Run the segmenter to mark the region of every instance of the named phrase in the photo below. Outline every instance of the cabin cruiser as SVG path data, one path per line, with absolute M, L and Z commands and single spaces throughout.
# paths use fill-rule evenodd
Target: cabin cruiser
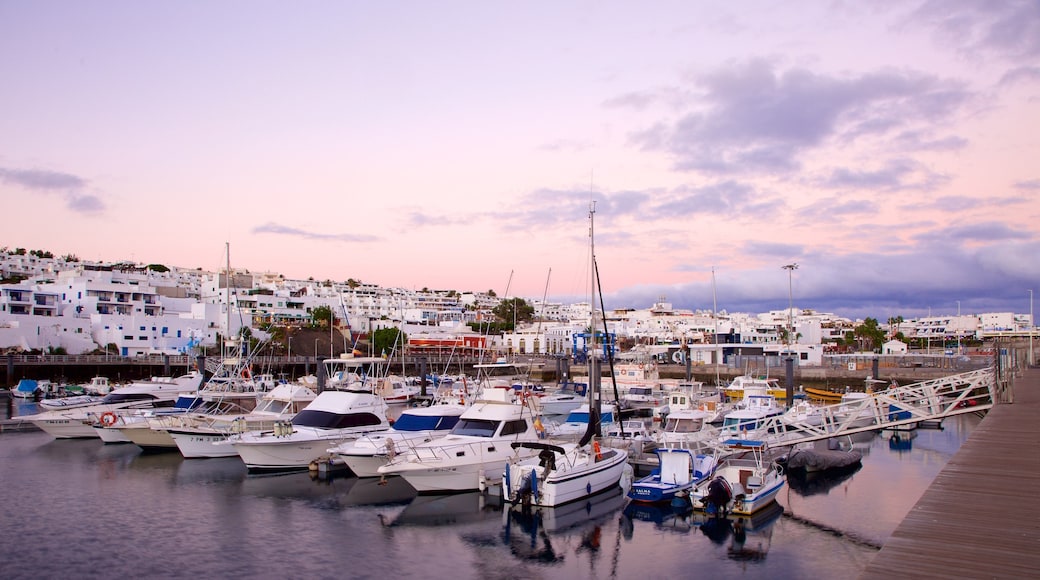
M 202 383 L 202 375 L 195 371 L 179 377 L 153 377 L 147 380 L 134 382 L 129 385 L 113 390 L 98 403 L 94 405 L 63 410 L 48 411 L 33 415 L 23 416 L 22 420 L 31 422 L 39 428 L 56 438 L 89 438 L 98 436 L 92 425 L 96 422 L 116 421 L 115 412 L 124 409 L 137 409 L 159 407 L 172 407 L 180 394 L 189 391 L 196 391 Z
M 379 396 L 369 391 L 334 391 L 324 391 L 289 421 L 277 421 L 272 430 L 258 430 L 232 435 L 228 440 L 250 471 L 276 471 L 307 469 L 311 462 L 322 456 L 328 448 L 371 433 L 389 429 L 390 425 L 387 416 L 387 405 Z
M 231 457 L 239 455 L 227 440 L 231 434 L 273 429 L 276 422 L 290 420 L 317 397 L 316 393 L 301 384 L 280 384 L 261 395 L 260 402 L 255 409 L 244 413 L 241 407 L 220 401 L 195 413 L 179 416 L 166 417 L 157 425 L 153 425 L 152 429 L 162 429 L 171 437 L 175 445 L 185 458 L 200 458 Z
M 365 435 L 356 439 L 328 449 L 331 461 L 344 463 L 357 477 L 378 477 L 380 468 L 399 454 L 406 452 L 411 445 L 429 442 L 434 438 L 448 433 L 457 423 L 460 417 L 468 407 L 453 401 L 424 407 L 406 408 L 393 424 L 389 430 Z
M 721 430 L 721 438 L 725 439 L 745 437 L 761 428 L 767 419 L 779 416 L 785 412 L 785 408 L 778 404 L 774 396 L 770 394 L 765 387 L 746 387 L 744 398 L 736 408 L 725 416 Z
M 585 433 L 591 420 L 591 412 L 589 403 L 584 403 L 569 414 L 563 423 L 552 428 L 552 435 L 556 437 L 578 437 Z M 608 403 L 600 403 L 600 424 L 602 430 L 609 430 L 616 422 L 616 407 Z
M 378 469 L 380 475 L 399 475 L 420 493 L 445 493 L 480 490 L 490 484 L 502 481 L 504 464 L 512 458 L 523 459 L 537 454 L 538 450 L 522 447 L 514 450 L 510 444 L 517 441 L 539 441 L 542 432 L 536 429 L 534 407 L 526 402 L 519 404 L 512 402 L 512 389 L 493 388 L 484 390 L 480 398 L 464 412 L 450 433 L 427 442 L 415 444 Z
M 570 388 L 562 388 L 539 397 L 542 413 L 545 415 L 565 415 L 581 406 L 588 399 L 584 395 Z

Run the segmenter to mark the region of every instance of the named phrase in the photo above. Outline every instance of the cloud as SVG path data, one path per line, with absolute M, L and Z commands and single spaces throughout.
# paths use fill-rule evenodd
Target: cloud
M 701 188 L 693 199 L 678 198 L 686 203 L 704 203 L 709 204 L 704 213 L 731 220 L 735 216 L 773 216 L 778 215 L 787 208 L 788 204 L 785 198 L 775 196 L 758 188 L 731 181 L 726 181 Z M 672 217 L 685 214 L 679 213 L 687 210 L 676 204 L 662 204 L 661 210 L 666 211 L 659 217 Z M 715 205 L 711 205 L 711 196 L 719 196 L 719 200 Z
M 946 244 L 951 242 L 962 243 L 966 241 L 990 243 L 998 241 L 1015 240 L 1029 240 L 1037 237 L 1032 233 L 1014 229 L 1003 223 L 995 222 L 985 222 L 974 224 L 952 226 L 942 229 L 919 234 L 914 238 L 921 242 L 934 244 L 939 243 Z
M 1040 179 L 1034 179 L 1030 180 L 1016 182 L 1013 186 L 1018 189 L 1029 191 L 1033 191 L 1040 190 Z
M 947 176 L 934 173 L 921 165 L 909 159 L 891 160 L 881 168 L 874 170 L 855 170 L 844 168 L 834 169 L 830 175 L 819 181 L 818 185 L 830 188 L 893 192 L 909 190 L 931 191 L 951 181 Z
M 1009 69 L 1001 78 L 997 84 L 1001 86 L 1012 86 L 1021 84 L 1034 83 L 1040 82 L 1040 67 L 1034 66 L 1024 66 Z
M 30 189 L 43 190 L 59 190 L 78 189 L 84 187 L 87 183 L 82 179 L 71 174 L 42 170 L 24 170 L 0 168 L 0 179 L 13 184 Z
M 356 243 L 373 242 L 381 241 L 377 236 L 353 234 L 330 234 L 318 233 L 268 222 L 269 223 L 254 227 L 251 231 L 256 234 L 271 234 L 280 235 L 318 241 L 332 241 Z
M 58 195 L 64 198 L 68 209 L 80 214 L 94 214 L 103 212 L 106 208 L 105 204 L 101 198 L 92 194 L 87 194 L 80 192 L 89 185 L 84 179 L 71 174 L 46 170 L 32 170 L 4 168 L 0 167 L 0 181 L 41 193 Z
M 1012 61 L 1040 56 L 1040 4 L 1033 0 L 1003 0 L 999 2 L 978 2 L 974 0 L 930 0 L 923 3 L 911 16 L 907 23 L 924 23 L 935 28 L 937 38 L 944 44 L 971 58 L 976 58 L 979 53 L 989 54 Z
M 630 135 L 631 142 L 645 150 L 662 150 L 672 155 L 677 170 L 716 173 L 785 173 L 799 170 L 803 153 L 833 143 L 851 144 L 866 138 L 889 139 L 902 150 L 949 150 L 966 146 L 962 138 L 933 136 L 934 126 L 958 113 L 973 97 L 960 83 L 942 80 L 933 76 L 904 70 L 885 70 L 850 77 L 822 75 L 800 67 L 781 71 L 773 64 L 760 58 L 693 78 L 698 90 L 688 92 L 683 114 L 671 121 L 663 121 Z
M 958 300 L 964 313 L 1007 312 L 1010 304 L 1021 304 L 1014 312 L 1028 311 L 1027 291 L 1040 276 L 1040 263 L 1031 257 L 1040 253 L 1040 242 L 1027 239 L 1027 234 L 1002 229 L 998 223 L 975 228 L 953 228 L 936 236 L 933 243 L 894 252 L 839 253 L 827 250 L 804 253 L 797 258 L 800 268 L 793 273 L 791 287 L 795 306 L 860 319 L 868 316 L 883 320 L 899 314 L 907 318 L 932 314 L 956 313 Z M 786 308 L 788 304 L 788 272 L 778 267 L 744 270 L 718 269 L 715 274 L 718 309 L 733 312 L 763 312 Z M 632 286 L 605 296 L 606 308 L 641 307 L 656 302 L 663 296 L 677 308 L 711 310 L 713 299 L 712 279 L 705 275 L 701 281 L 685 284 Z M 982 244 L 964 243 L 968 240 L 986 242 Z

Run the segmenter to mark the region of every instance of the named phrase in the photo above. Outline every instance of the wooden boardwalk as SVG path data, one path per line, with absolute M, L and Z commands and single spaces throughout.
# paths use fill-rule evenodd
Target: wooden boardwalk
M 863 579 L 920 578 L 1040 578 L 1040 368 L 1028 370 L 1014 381 L 1014 403 L 995 405 L 950 460 L 861 575 Z

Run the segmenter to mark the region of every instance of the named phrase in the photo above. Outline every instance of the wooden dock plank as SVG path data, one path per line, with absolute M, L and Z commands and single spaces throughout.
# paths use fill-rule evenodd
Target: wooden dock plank
M 864 580 L 901 578 L 1040 578 L 1040 419 L 1040 369 L 1029 369 L 1015 381 L 1015 403 L 994 406 L 936 478 L 860 576 Z

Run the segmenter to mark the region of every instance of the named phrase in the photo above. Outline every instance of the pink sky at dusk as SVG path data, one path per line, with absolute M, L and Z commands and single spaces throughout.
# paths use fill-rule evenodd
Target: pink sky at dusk
M 356 279 L 385 286 L 484 291 L 541 299 L 548 281 L 550 297 L 581 299 L 587 290 L 588 203 L 596 200 L 596 249 L 608 307 L 647 307 L 662 296 L 682 308 L 711 308 L 714 267 L 719 307 L 735 312 L 786 308 L 789 279 L 782 265 L 794 262 L 794 304 L 855 317 L 943 313 L 1030 310 L 1028 289 L 1040 289 L 1040 4 L 1025 0 L 994 3 L 962 2 L 582 2 L 563 3 L 407 2 L 0 2 L 0 108 L 0 190 L 6 211 L 0 246 L 41 249 L 91 260 L 139 262 L 218 269 L 229 241 L 233 266 L 299 278 Z

